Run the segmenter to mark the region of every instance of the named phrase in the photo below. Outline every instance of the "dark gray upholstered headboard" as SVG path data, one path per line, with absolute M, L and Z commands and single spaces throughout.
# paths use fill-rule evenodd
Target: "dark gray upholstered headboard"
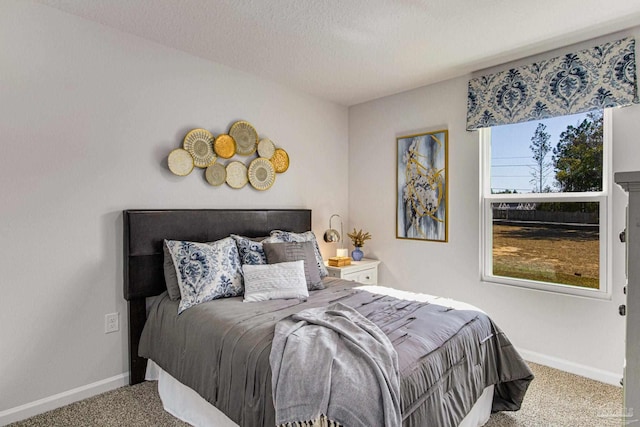
M 158 295 L 166 289 L 163 270 L 163 254 L 162 243 L 164 239 L 204 242 L 217 240 L 228 236 L 233 233 L 250 237 L 267 236 L 271 230 L 278 229 L 297 232 L 303 232 L 311 229 L 311 211 L 306 209 L 240 210 L 225 210 L 207 209 L 203 210 L 124 210 L 124 298 L 128 301 L 130 384 L 135 384 L 144 380 L 146 360 L 137 356 L 139 340 L 146 318 L 146 309 L 145 298 Z

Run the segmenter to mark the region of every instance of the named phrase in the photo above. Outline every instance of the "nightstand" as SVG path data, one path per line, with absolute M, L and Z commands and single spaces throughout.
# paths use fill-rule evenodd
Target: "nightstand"
M 330 277 L 343 278 L 341 279 L 356 281 L 363 284 L 373 285 L 377 285 L 378 270 L 379 260 L 376 260 L 363 258 L 361 261 L 352 261 L 351 265 L 340 267 L 328 266 L 326 261 L 325 263 Z

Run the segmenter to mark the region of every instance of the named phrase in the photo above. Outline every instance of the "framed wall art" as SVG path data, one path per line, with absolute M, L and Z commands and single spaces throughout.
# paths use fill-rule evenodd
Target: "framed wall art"
M 397 137 L 397 198 L 396 237 L 400 239 L 407 239 L 444 242 L 448 242 L 448 130 L 443 130 L 413 135 Z

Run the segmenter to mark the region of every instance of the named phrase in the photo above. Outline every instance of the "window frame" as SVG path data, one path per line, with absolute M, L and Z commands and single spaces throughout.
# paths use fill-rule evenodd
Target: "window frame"
M 482 283 L 511 286 L 576 296 L 603 299 L 611 299 L 612 291 L 612 272 L 611 265 L 612 243 L 612 204 L 611 200 L 612 182 L 611 176 L 612 164 L 612 110 L 608 108 L 603 110 L 603 171 L 602 192 L 550 193 L 496 194 L 491 194 L 491 128 L 480 129 L 480 229 L 480 272 Z M 492 203 L 509 202 L 540 202 L 542 201 L 565 202 L 599 202 L 599 289 L 584 288 L 573 285 L 559 284 L 493 275 L 493 220 Z

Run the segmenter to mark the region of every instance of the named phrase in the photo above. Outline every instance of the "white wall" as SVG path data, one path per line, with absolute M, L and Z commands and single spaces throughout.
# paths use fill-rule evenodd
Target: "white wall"
M 615 384 L 621 379 L 624 353 L 624 318 L 618 315 L 618 305 L 624 303 L 624 245 L 618 242 L 618 232 L 624 228 L 626 196 L 618 186 L 613 189 L 613 232 L 611 236 L 613 251 L 613 298 L 605 301 L 484 283 L 480 282 L 479 257 L 480 232 L 479 215 L 479 132 L 466 132 L 467 76 L 395 95 L 349 108 L 349 210 L 350 226 L 363 227 L 372 233 L 373 238 L 365 247 L 367 256 L 381 259 L 380 283 L 414 291 L 453 297 L 472 303 L 486 310 L 529 359 Z M 396 136 L 445 128 L 449 130 L 449 243 L 441 243 L 395 239 L 396 179 Z M 640 170 L 640 152 L 638 146 L 640 131 L 640 105 L 613 111 L 613 171 Z
M 312 208 L 314 232 L 321 235 L 332 212 L 347 218 L 347 160 L 348 114 L 347 109 L 245 74 L 31 2 L 6 0 L 0 2 L 0 178 L 0 257 L 2 305 L 0 312 L 0 414 L 37 400 L 105 380 L 127 373 L 126 306 L 122 296 L 122 209 L 134 208 Z M 248 186 L 241 190 L 209 187 L 199 169 L 183 179 L 172 175 L 165 165 L 169 151 L 180 146 L 186 131 L 201 126 L 218 135 L 237 119 L 249 120 L 262 136 L 270 138 L 288 151 L 292 164 L 269 191 L 257 192 Z M 121 331 L 104 335 L 104 314 L 120 312 Z

